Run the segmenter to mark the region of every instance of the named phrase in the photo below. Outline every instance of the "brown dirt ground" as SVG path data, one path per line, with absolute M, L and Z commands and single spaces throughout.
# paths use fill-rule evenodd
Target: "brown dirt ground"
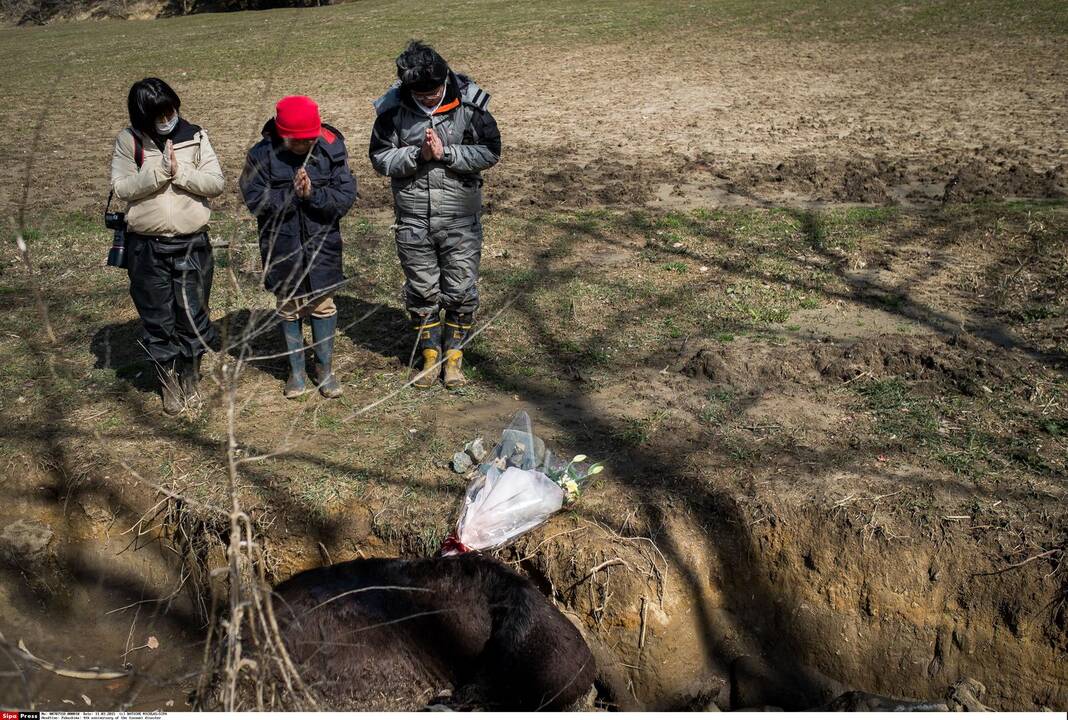
M 565 378 L 554 390 L 518 378 L 514 393 L 477 383 L 472 394 L 406 398 L 354 425 L 350 449 L 336 448 L 336 434 L 315 431 L 330 406 L 318 401 L 296 408 L 278 394 L 276 377 L 251 369 L 241 387 L 255 421 L 241 437 L 249 454 L 270 450 L 293 427 L 300 441 L 279 464 L 248 467 L 248 509 L 264 531 L 276 580 L 328 561 L 430 551 L 451 522 L 464 481 L 443 466 L 449 455 L 474 436 L 492 437 L 517 408 L 528 408 L 551 447 L 608 457 L 610 470 L 574 513 L 560 516 L 500 556 L 531 576 L 582 627 L 598 655 L 602 702 L 623 707 L 815 706 L 848 687 L 915 698 L 936 698 L 962 675 L 981 680 L 994 707 L 1061 707 L 1066 703 L 1064 578 L 1052 557 L 1009 570 L 1011 565 L 1064 542 L 1066 459 L 1063 441 L 1019 449 L 1029 473 L 1012 466 L 977 478 L 948 471 L 904 438 L 878 431 L 879 414 L 859 404 L 851 386 L 888 379 L 904 381 L 922 398 L 993 395 L 987 414 L 1004 404 L 1031 418 L 1063 368 L 1050 359 L 1059 342 L 1056 328 L 1024 340 L 989 332 L 984 314 L 953 295 L 970 270 L 965 254 L 911 286 L 914 314 L 907 303 L 892 309 L 845 300 L 791 315 L 788 330 L 725 342 L 683 339 L 668 347 L 640 344 L 608 374 Z M 172 486 L 214 494 L 208 462 L 222 447 L 217 425 L 188 427 L 160 416 L 154 396 L 132 387 L 118 396 L 99 396 L 53 428 L 44 468 L 13 458 L 6 475 L 22 478 L 2 516 L 39 519 L 65 531 L 47 582 L 68 583 L 73 552 L 117 551 L 107 536 L 131 528 L 158 499 L 142 484 L 109 480 L 126 476 L 120 458 L 147 477 L 158 473 L 159 457 L 172 458 Z M 153 582 L 115 597 L 82 599 L 117 607 L 148 597 L 167 597 L 184 568 L 221 566 L 220 528 L 193 512 L 209 550 L 193 560 L 156 543 L 141 557 Z M 356 396 L 366 376 L 404 376 L 404 361 L 343 340 L 341 373 Z M 363 472 L 362 493 L 308 503 L 300 488 L 323 462 L 334 472 Z M 895 247 L 873 280 L 874 253 L 854 277 L 873 283 L 911 278 L 929 241 Z M 603 239 L 582 247 L 582 258 L 627 272 L 642 247 Z M 183 592 L 178 625 L 162 627 L 155 614 L 137 629 L 171 643 L 186 642 L 197 615 Z M 118 410 L 126 431 L 102 444 L 78 432 L 102 412 Z M 760 658 L 759 691 L 736 690 L 738 657 Z M 33 594 L 14 593 L 10 585 L 2 604 L 20 613 L 33 612 Z M 113 646 L 108 657 L 120 655 L 128 617 L 93 647 Z M 72 687 L 50 683 L 46 701 L 69 698 Z M 521 266 L 546 248 L 534 245 L 508 260 Z M 34 422 L 8 407 L 13 429 Z M 383 318 L 364 332 L 388 334 L 390 319 Z M 396 492 L 399 482 L 421 487 L 418 497 Z M 329 460 L 318 454 L 317 442 L 334 443 Z M 122 699 L 125 685 L 96 700 Z M 719 397 L 716 416 L 709 420 L 710 399 Z M 220 397 L 210 396 L 207 407 L 220 411 Z
M 499 48 L 453 61 L 490 90 L 507 150 L 486 195 L 488 211 L 601 206 L 707 207 L 711 205 L 832 202 L 929 204 L 1001 197 L 1063 198 L 1066 181 L 1064 146 L 1068 145 L 1063 95 L 1068 65 L 1062 43 L 1040 39 L 975 42 L 952 37 L 926 41 L 849 44 L 721 37 L 713 43 L 696 31 L 671 42 L 596 44 L 567 51 L 525 45 L 520 56 Z M 45 122 L 39 130 L 21 111 L 10 107 L 0 145 L 8 209 L 20 205 L 26 164 L 32 157 L 29 211 L 96 208 L 100 188 L 106 186 L 112 130 L 123 126 L 122 104 L 104 101 L 125 93 L 107 78 L 82 78 L 55 110 L 65 117 L 93 117 L 92 123 Z M 270 110 L 271 78 L 177 82 L 191 117 L 208 125 L 233 189 L 240 161 Z M 379 75 L 342 67 L 320 69 L 331 81 L 308 79 L 308 89 L 322 105 L 325 117 L 345 132 L 355 158 L 362 158 L 372 118 L 370 103 L 382 90 Z M 388 187 L 362 159 L 352 164 L 362 187 L 361 207 L 370 210 L 389 208 Z M 236 208 L 236 194 L 228 191 L 221 205 Z M 66 81 L 61 73 L 54 83 L 61 91 Z M 77 154 L 55 150 L 77 146 Z
M 277 579 L 329 559 L 430 551 L 451 522 L 463 482 L 442 466 L 465 439 L 493 434 L 518 407 L 530 408 L 546 441 L 562 449 L 610 455 L 612 469 L 572 514 L 563 515 L 501 556 L 532 576 L 586 632 L 602 666 L 601 697 L 613 705 L 694 709 L 714 700 L 722 706 L 812 707 L 846 686 L 910 697 L 934 697 L 963 675 L 984 681 L 995 708 L 1068 707 L 1068 621 L 1064 573 L 1055 556 L 1010 566 L 1065 542 L 1065 460 L 1063 439 L 1018 447 L 1019 485 L 953 472 L 910 447 L 909 438 L 879 431 L 880 413 L 858 402 L 853 385 L 903 378 L 922 400 L 992 396 L 981 411 L 1002 424 L 998 438 L 1010 444 L 1015 430 L 997 408 L 1013 408 L 1028 421 L 1064 417 L 1055 389 L 1063 380 L 1063 318 L 1017 330 L 993 298 L 979 298 L 970 284 L 1014 266 L 987 262 L 981 243 L 939 246 L 926 237 L 843 258 L 850 291 L 828 304 L 791 315 L 792 330 L 728 343 L 685 338 L 651 356 L 626 356 L 594 378 L 562 370 L 552 391 L 514 377 L 511 391 L 490 374 L 468 394 L 399 401 L 352 428 L 351 445 L 325 461 L 314 449 L 329 414 L 318 401 L 295 408 L 277 395 L 277 379 L 259 367 L 243 380 L 258 421 L 243 439 L 249 454 L 274 447 L 291 426 L 302 441 L 282 464 L 248 472 L 250 510 L 267 538 Z M 569 54 L 496 51 L 471 69 L 491 91 L 506 144 L 505 160 L 486 185 L 492 213 L 583 207 L 667 209 L 739 204 L 884 203 L 929 204 L 1009 197 L 1054 198 L 1065 194 L 1064 47 L 1039 40 L 976 48 L 960 40 L 855 46 L 731 38 L 706 48 L 682 35 L 674 43 L 599 46 Z M 98 507 L 122 458 L 148 475 L 162 455 L 173 458 L 171 482 L 204 489 L 224 439 L 216 422 L 190 427 L 161 416 L 151 395 L 133 387 L 89 401 L 53 427 L 79 430 L 49 438 L 43 454 L 8 457 L 7 475 L 25 480 L 4 490 L 24 502 L 10 513 L 70 528 L 68 543 L 101 543 L 101 527 L 134 525 L 155 502 L 154 491 L 131 482 L 124 500 Z M 43 148 L 79 146 L 84 153 L 44 152 L 35 160 L 29 210 L 79 209 L 104 180 L 110 129 L 123 121 L 109 105 L 92 128 L 45 127 Z M 238 160 L 260 126 L 262 88 L 221 81 L 185 94 L 192 108 L 229 96 L 213 120 L 213 136 L 233 182 Z M 355 77 L 349 86 L 321 91 L 321 103 L 361 149 L 378 83 Z M 348 339 L 338 344 L 352 397 L 384 377 L 403 378 L 404 360 Z M 362 478 L 361 493 L 308 501 L 288 475 L 307 468 Z M 626 272 L 637 266 L 641 240 L 584 242 L 580 260 L 600 270 Z M 731 661 L 758 656 L 768 671 L 763 695 L 739 697 Z M 359 162 L 363 208 L 373 215 L 389 207 L 386 185 Z M 0 137 L 4 187 L 15 188 L 29 149 Z M 81 430 L 100 412 L 117 412 L 125 430 L 104 445 Z M 510 267 L 534 266 L 547 244 L 535 240 L 509 257 Z M 35 600 L 8 587 L 0 602 L 29 614 Z M 41 421 L 5 407 L 12 433 Z M 609 323 L 610 307 L 579 307 L 590 323 Z M 157 591 L 173 585 L 173 561 L 158 569 Z M 61 517 L 48 515 L 73 486 L 80 491 Z M 398 475 L 420 488 L 418 504 L 397 489 Z M 82 111 L 98 99 L 93 87 L 69 106 Z M 219 529 L 204 521 L 198 531 L 216 538 Z M 708 282 L 729 280 L 718 266 Z

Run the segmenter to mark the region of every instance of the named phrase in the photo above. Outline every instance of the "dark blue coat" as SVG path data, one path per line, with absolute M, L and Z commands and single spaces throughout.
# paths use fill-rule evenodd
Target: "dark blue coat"
M 311 196 L 306 199 L 299 198 L 294 191 L 293 178 L 305 158 L 287 151 L 271 119 L 263 128 L 263 139 L 249 151 L 239 184 L 246 205 L 258 221 L 261 256 L 265 265 L 265 287 L 279 296 L 318 295 L 338 287 L 344 280 L 342 268 L 342 242 L 338 221 L 350 210 L 356 198 L 356 182 L 349 169 L 343 137 L 335 128 L 325 125 L 311 152 L 306 168 L 313 187 Z

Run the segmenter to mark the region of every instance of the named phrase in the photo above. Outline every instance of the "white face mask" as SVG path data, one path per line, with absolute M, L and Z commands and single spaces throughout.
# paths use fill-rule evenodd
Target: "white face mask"
M 155 128 L 158 134 L 162 136 L 168 135 L 173 131 L 177 124 L 179 119 L 178 113 L 175 113 L 168 121 L 161 123 L 157 121 L 155 124 Z

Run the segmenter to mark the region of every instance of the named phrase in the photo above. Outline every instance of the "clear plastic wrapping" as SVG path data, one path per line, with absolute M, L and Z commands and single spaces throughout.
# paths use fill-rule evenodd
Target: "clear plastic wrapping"
M 588 481 L 602 469 L 600 465 L 589 466 L 583 463 L 585 456 L 580 455 L 569 461 L 559 461 L 533 432 L 529 416 L 521 411 L 515 415 L 491 454 L 473 472 L 474 477 L 468 487 L 456 530 L 443 544 L 442 555 L 449 555 L 469 551 L 484 551 L 501 547 L 543 523 L 562 508 L 575 502 Z

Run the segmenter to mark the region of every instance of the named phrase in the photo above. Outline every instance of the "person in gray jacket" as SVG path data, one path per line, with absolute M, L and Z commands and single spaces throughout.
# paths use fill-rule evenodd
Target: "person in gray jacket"
M 375 171 L 391 178 L 396 218 L 396 244 L 405 276 L 405 302 L 412 319 L 423 364 L 413 381 L 417 387 L 433 387 L 440 374 L 439 356 L 444 348 L 444 385 L 451 389 L 463 385 L 462 349 L 479 303 L 477 283 L 482 243 L 482 172 L 496 164 L 501 156 L 501 138 L 496 122 L 488 109 L 489 95 L 467 76 L 453 72 L 437 52 L 421 42 L 412 41 L 396 61 L 398 80 L 374 105 L 377 113 L 368 154 Z

